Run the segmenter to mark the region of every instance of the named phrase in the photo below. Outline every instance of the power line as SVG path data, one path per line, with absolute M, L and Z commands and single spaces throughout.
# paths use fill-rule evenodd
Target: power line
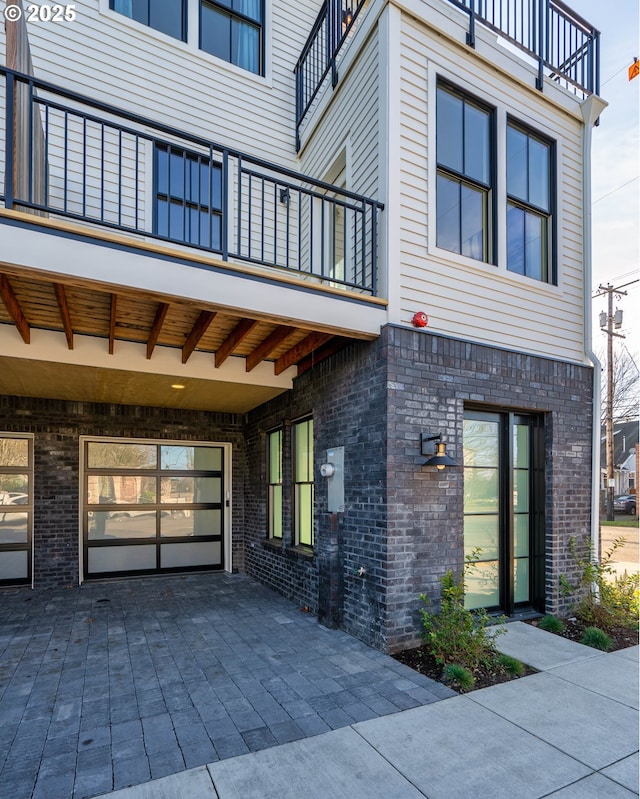
M 603 82 L 602 81 L 600 85 L 601 87 L 605 85 L 609 82 L 615 77 L 622 72 L 628 69 L 630 65 L 626 64 L 625 64 L 608 78 Z
M 624 188 L 632 183 L 637 180 L 640 176 L 636 176 L 631 179 L 623 184 L 603 195 L 597 199 L 592 202 L 592 206 L 604 199 Z

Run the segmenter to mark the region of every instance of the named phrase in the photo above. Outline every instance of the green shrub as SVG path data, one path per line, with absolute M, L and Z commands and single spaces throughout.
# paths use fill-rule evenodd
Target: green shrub
M 638 625 L 640 575 L 636 573 L 632 574 L 617 575 L 612 564 L 613 554 L 626 543 L 624 538 L 615 539 L 599 561 L 592 557 L 590 543 L 588 538 L 579 546 L 572 536 L 569 546 L 577 565 L 578 579 L 576 583 L 571 583 L 565 575 L 560 575 L 560 584 L 562 595 L 576 597 L 572 607 L 577 618 L 587 625 L 599 627 L 606 631 L 619 626 L 634 628 Z
M 500 667 L 508 674 L 513 677 L 519 677 L 523 675 L 525 670 L 524 664 L 520 661 L 513 657 L 505 654 L 499 654 L 495 663 Z
M 564 629 L 564 623 L 554 615 L 548 614 L 538 621 L 538 627 L 543 630 L 553 633 L 561 633 Z
M 472 612 L 464 607 L 465 579 L 474 566 L 480 550 L 474 550 L 471 555 L 465 558 L 465 565 L 461 575 L 457 578 L 450 569 L 440 578 L 441 588 L 440 612 L 435 615 L 429 611 L 430 601 L 426 595 L 421 594 L 420 599 L 428 608 L 421 608 L 421 618 L 424 631 L 422 637 L 429 652 L 439 665 L 459 664 L 473 672 L 482 664 L 491 664 L 496 654 L 494 640 L 496 636 L 506 631 L 503 626 L 490 631 L 487 628 L 496 624 L 498 620 L 491 617 L 483 610 Z
M 475 684 L 475 679 L 469 670 L 458 664 L 448 664 L 443 671 L 443 678 L 444 682 L 456 690 L 467 691 L 471 690 Z
M 612 645 L 612 640 L 607 634 L 600 629 L 592 626 L 585 629 L 581 642 L 582 644 L 604 651 L 608 651 Z

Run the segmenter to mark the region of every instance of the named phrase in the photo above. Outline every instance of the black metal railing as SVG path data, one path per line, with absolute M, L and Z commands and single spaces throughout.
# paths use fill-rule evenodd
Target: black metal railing
M 475 25 L 480 22 L 535 60 L 538 66 L 537 87 L 542 90 L 545 73 L 564 87 L 584 97 L 591 94 L 599 94 L 599 32 L 559 0 L 448 0 L 469 15 L 469 30 L 466 43 L 475 47 Z M 338 79 L 337 68 L 341 49 L 364 3 L 353 0 L 325 0 L 295 67 L 296 83 L 296 147 L 300 147 L 300 130 L 304 119 L 331 74 L 332 86 L 336 85 Z
M 475 23 L 479 22 L 495 32 L 536 61 L 538 66 L 537 88 L 543 89 L 545 73 L 559 84 L 583 97 L 593 94 L 599 94 L 599 32 L 592 26 L 559 0 L 448 0 L 469 14 L 469 31 L 467 35 L 467 44 L 475 46 Z
M 340 50 L 348 37 L 366 0 L 325 0 L 316 19 L 294 70 L 296 79 L 296 148 L 300 146 L 299 131 L 302 121 L 312 106 L 321 88 L 331 74 L 332 87 L 338 84 L 338 63 Z
M 377 256 L 378 214 L 384 207 L 374 200 L 174 128 L 2 67 L 0 69 L 0 205 L 34 214 L 66 218 L 147 238 L 180 244 L 214 253 L 223 260 L 286 270 L 332 286 L 377 295 Z

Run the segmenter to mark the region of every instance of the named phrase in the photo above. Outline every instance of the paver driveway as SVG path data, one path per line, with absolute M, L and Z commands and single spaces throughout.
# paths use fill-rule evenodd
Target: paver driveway
M 320 627 L 315 618 L 247 576 L 212 573 L 117 581 L 64 590 L 14 590 L 0 592 L 0 796 L 15 799 L 65 799 L 91 796 L 207 763 L 312 735 L 448 697 L 452 692 L 345 633 Z

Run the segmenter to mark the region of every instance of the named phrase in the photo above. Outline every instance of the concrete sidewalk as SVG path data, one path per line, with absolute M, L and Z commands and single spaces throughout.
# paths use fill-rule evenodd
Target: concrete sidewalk
M 519 622 L 508 625 L 508 632 L 497 640 L 499 648 L 541 671 L 536 675 L 357 724 L 306 739 L 218 762 L 109 794 L 112 799 L 326 799 L 327 795 L 352 799 L 483 799 L 541 799 L 621 799 L 638 796 L 638 646 L 607 655 Z

